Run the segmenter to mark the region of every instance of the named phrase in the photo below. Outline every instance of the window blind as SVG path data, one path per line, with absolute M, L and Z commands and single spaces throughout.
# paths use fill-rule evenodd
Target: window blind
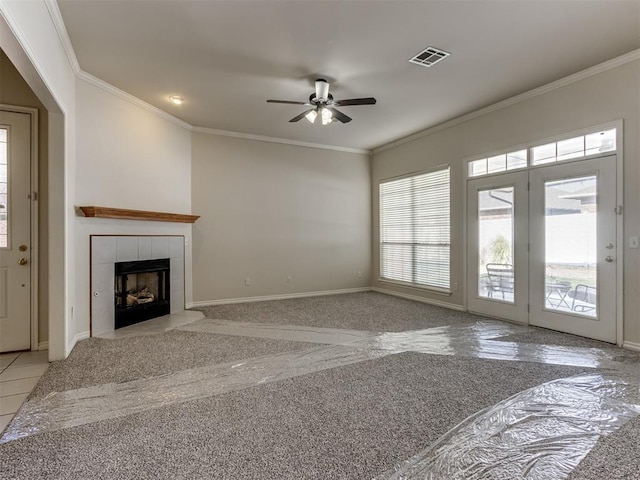
M 450 285 L 450 172 L 448 167 L 445 169 L 381 183 L 379 188 L 380 200 L 380 237 L 381 277 L 385 279 L 432 287 L 449 289 Z

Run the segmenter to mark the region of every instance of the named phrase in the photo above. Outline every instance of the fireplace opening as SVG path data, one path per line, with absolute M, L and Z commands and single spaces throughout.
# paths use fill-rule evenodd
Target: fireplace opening
M 170 313 L 170 260 L 167 258 L 141 261 L 121 262 L 115 263 L 115 329 L 124 327 Z

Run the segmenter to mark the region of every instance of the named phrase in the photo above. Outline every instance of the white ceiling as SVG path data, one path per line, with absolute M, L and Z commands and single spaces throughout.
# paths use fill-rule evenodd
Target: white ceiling
M 336 146 L 370 149 L 558 79 L 636 49 L 640 48 L 640 0 L 591 0 L 403 1 L 241 0 L 57 0 L 81 69 L 195 126 Z M 378 105 L 342 107 L 342 111 L 354 119 L 350 124 L 313 125 L 305 121 L 287 122 L 305 107 L 265 103 L 266 99 L 307 100 L 317 77 L 329 79 L 334 99 L 376 96 Z M 430 69 L 408 63 L 408 59 L 429 45 L 453 54 Z M 169 104 L 168 95 L 182 95 L 186 101 L 181 107 Z

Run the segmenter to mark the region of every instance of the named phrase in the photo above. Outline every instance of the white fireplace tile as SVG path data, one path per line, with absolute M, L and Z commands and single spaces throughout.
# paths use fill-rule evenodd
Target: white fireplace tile
M 170 258 L 170 278 L 171 282 L 179 280 L 184 281 L 184 262 L 183 258 Z
M 184 281 L 181 277 L 177 279 L 171 279 L 170 281 L 170 285 L 171 293 L 178 292 L 180 292 L 184 293 Z
M 95 265 L 92 270 L 92 329 L 94 333 L 101 333 L 114 329 L 114 290 L 115 274 L 113 264 Z
M 137 237 L 139 241 L 138 245 L 139 251 L 139 256 L 138 260 L 148 260 L 152 258 L 152 237 L 146 236 Z
M 152 259 L 169 258 L 169 237 L 151 237 L 152 241 Z
M 116 237 L 110 236 L 92 236 L 92 265 L 101 264 L 113 264 L 116 260 Z
M 117 249 L 116 262 L 134 261 L 138 260 L 138 237 L 119 236 L 117 239 Z
M 173 284 L 170 298 L 171 306 L 171 313 L 179 312 L 184 310 L 185 305 L 185 301 L 184 288 L 177 291 L 173 288 Z
M 93 335 L 111 335 L 114 331 L 114 318 L 115 314 L 114 297 L 114 263 L 118 261 L 128 261 L 170 258 L 171 266 L 171 313 L 184 312 L 185 300 L 184 283 L 184 236 L 146 236 L 92 236 L 92 289 L 91 293 L 92 331 Z
M 184 236 L 178 236 L 176 237 L 169 237 L 169 257 L 172 259 L 176 258 L 180 258 L 180 259 L 184 257 Z

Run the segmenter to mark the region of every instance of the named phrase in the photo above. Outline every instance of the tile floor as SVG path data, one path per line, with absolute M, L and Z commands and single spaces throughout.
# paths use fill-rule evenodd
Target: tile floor
M 0 354 L 0 433 L 4 430 L 47 368 L 48 364 L 48 351 L 44 350 Z

